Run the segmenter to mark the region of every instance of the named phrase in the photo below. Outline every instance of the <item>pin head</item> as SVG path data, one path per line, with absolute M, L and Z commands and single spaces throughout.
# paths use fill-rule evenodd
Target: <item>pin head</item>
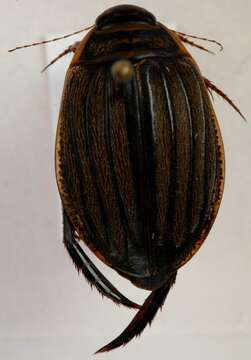
M 111 73 L 114 80 L 121 83 L 122 82 L 123 83 L 127 82 L 132 78 L 134 71 L 133 64 L 128 60 L 122 59 L 124 60 L 119 60 L 113 63 L 112 67 L 111 68 Z

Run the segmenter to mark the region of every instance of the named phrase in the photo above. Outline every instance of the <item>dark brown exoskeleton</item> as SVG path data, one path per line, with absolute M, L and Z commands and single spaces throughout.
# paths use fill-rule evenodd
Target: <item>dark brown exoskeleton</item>
M 98 17 L 95 24 L 81 42 L 69 48 L 65 53 L 73 50 L 75 54 L 67 72 L 62 99 L 57 131 L 55 156 L 57 182 L 63 206 L 64 244 L 76 266 L 101 293 L 119 304 L 139 309 L 129 326 L 114 340 L 97 352 L 108 351 L 127 343 L 144 329 L 153 319 L 175 281 L 178 269 L 190 260 L 204 242 L 215 220 L 222 197 L 224 182 L 224 150 L 218 123 L 209 96 L 209 91 L 213 90 L 222 96 L 239 112 L 231 100 L 202 75 L 195 61 L 182 44 L 184 42 L 205 49 L 191 42 L 185 34 L 173 31 L 158 23 L 153 15 L 144 9 L 135 6 L 123 5 L 109 9 Z M 143 305 L 139 306 L 122 295 L 98 270 L 85 253 L 80 244 L 82 240 L 101 260 L 137 286 L 152 291 Z

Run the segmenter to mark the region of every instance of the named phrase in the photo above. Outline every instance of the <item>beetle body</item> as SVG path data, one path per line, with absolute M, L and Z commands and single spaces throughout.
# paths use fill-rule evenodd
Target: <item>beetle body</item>
M 153 15 L 142 9 L 134 6 L 118 6 L 107 11 L 98 18 L 95 26 L 80 42 L 67 72 L 62 99 L 56 139 L 56 176 L 65 216 L 65 242 L 68 250 L 77 267 L 81 265 L 81 251 L 74 242 L 75 251 L 69 239 L 75 237 L 82 241 L 105 263 L 139 287 L 153 291 L 139 311 L 150 321 L 149 309 L 154 303 L 161 306 L 167 293 L 174 282 L 177 270 L 195 254 L 207 236 L 215 219 L 222 198 L 224 179 L 224 150 L 218 123 L 209 96 L 208 89 L 197 65 L 174 31 L 168 29 L 156 21 Z M 112 75 L 112 66 L 121 59 L 132 63 L 133 73 L 126 81 L 118 81 Z M 135 335 L 136 331 L 128 337 L 125 337 L 100 351 L 108 350 L 128 341 Z M 137 316 L 135 321 L 142 321 Z

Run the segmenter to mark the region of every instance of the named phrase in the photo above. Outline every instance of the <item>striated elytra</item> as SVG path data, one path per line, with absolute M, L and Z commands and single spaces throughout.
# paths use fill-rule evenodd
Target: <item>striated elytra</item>
M 140 334 L 153 319 L 175 281 L 178 269 L 190 260 L 205 240 L 215 220 L 222 198 L 224 183 L 224 148 L 218 123 L 209 95 L 211 91 L 215 91 L 243 116 L 233 102 L 209 80 L 203 77 L 196 63 L 182 43 L 186 43 L 206 51 L 210 51 L 188 39 L 195 38 L 219 44 L 215 41 L 184 34 L 167 28 L 156 20 L 154 16 L 146 10 L 132 5 L 121 5 L 109 9 L 100 15 L 85 37 L 58 56 L 51 64 L 66 53 L 73 51 L 74 55 L 66 75 L 58 122 L 55 152 L 55 165 L 57 182 L 63 209 L 63 220 L 64 244 L 76 267 L 99 292 L 115 302 L 138 310 L 128 327 L 114 340 L 96 352 L 105 352 L 126 344 L 134 337 Z M 141 306 L 131 301 L 110 283 L 87 256 L 82 247 L 83 242 L 105 263 L 138 287 L 152 291 Z
M 220 130 L 209 96 L 209 90 L 215 90 L 234 106 L 230 100 L 208 80 L 203 77 L 195 61 L 181 42 L 189 42 L 186 37 L 158 23 L 151 13 L 137 6 L 123 5 L 110 8 L 97 18 L 95 25 L 78 45 L 66 76 L 59 117 L 56 142 L 56 174 L 58 187 L 62 201 L 64 225 L 64 243 L 75 265 L 100 292 L 114 301 L 129 307 L 139 308 L 138 312 L 125 330 L 112 342 L 101 348 L 98 352 L 108 351 L 125 344 L 142 331 L 147 324 L 151 322 L 175 281 L 177 270 L 187 262 L 198 250 L 206 238 L 216 217 L 222 197 L 224 182 L 224 151 Z M 152 291 L 142 306 L 135 304 L 121 294 L 98 270 L 80 247 L 81 239 L 101 260 L 137 286 Z

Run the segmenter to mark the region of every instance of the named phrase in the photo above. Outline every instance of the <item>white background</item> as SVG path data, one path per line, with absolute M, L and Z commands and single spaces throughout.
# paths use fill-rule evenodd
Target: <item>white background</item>
M 62 35 L 93 24 L 96 16 L 110 6 L 124 3 L 120 1 L 54 0 L 50 1 L 18 0 L 1 0 L 0 47 L 0 164 L 1 168 L 0 185 L 1 212 L 0 221 L 1 246 L 0 255 L 0 358 L 6 360 L 51 360 L 93 359 L 93 352 L 119 334 L 130 321 L 134 311 L 116 307 L 109 300 L 103 299 L 77 274 L 62 244 L 62 230 L 60 209 L 54 174 L 54 124 L 51 118 L 51 108 L 57 113 L 57 104 L 50 101 L 49 72 L 55 71 L 56 65 L 41 76 L 40 71 L 46 61 L 46 48 L 40 47 L 24 50 L 10 54 L 6 52 L 11 47 L 47 37 L 51 34 Z M 225 44 L 224 52 L 214 56 L 192 49 L 192 53 L 198 62 L 204 75 L 213 81 L 237 102 L 250 121 L 246 123 L 224 102 L 215 95 L 215 105 L 224 138 L 227 166 L 224 199 L 214 227 L 200 251 L 179 273 L 176 284 L 167 299 L 162 311 L 157 316 L 151 327 L 146 329 L 140 338 L 133 341 L 126 347 L 104 355 L 97 355 L 102 359 L 168 359 L 215 360 L 249 360 L 251 356 L 251 257 L 250 224 L 251 204 L 250 139 L 251 129 L 250 100 L 251 52 L 251 27 L 250 22 L 251 4 L 249 0 L 220 0 L 203 1 L 199 0 L 127 1 L 144 7 L 153 12 L 161 23 L 176 23 L 180 31 L 214 38 Z M 138 301 L 142 301 L 148 293 L 133 287 L 110 270 L 104 269 L 106 273 L 125 294 Z M 54 98 L 60 98 L 61 92 L 55 85 Z

